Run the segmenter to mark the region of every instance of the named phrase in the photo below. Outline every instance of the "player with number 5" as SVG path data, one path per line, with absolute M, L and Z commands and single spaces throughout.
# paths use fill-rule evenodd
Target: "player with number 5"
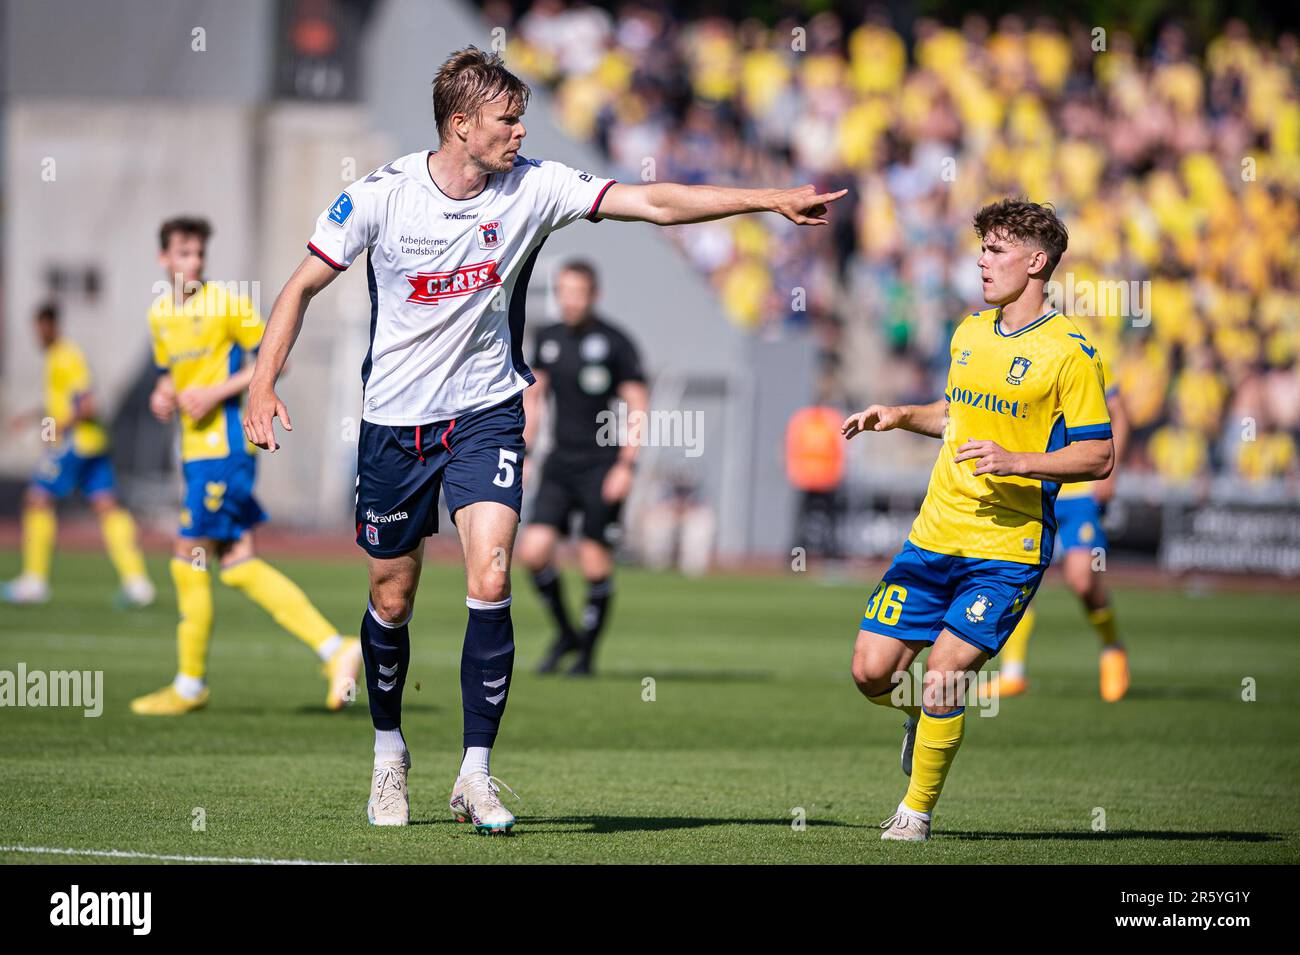
M 359 439 L 356 520 L 357 541 L 369 554 L 370 600 L 361 628 L 376 755 L 367 817 L 376 825 L 407 825 L 410 815 L 407 783 L 410 758 L 401 729 L 401 699 L 409 661 L 409 631 L 425 538 L 436 531 L 437 500 L 442 492 L 462 545 L 466 567 L 468 618 L 461 661 L 464 749 L 450 804 L 453 815 L 485 832 L 508 832 L 516 820 L 500 799 L 488 762 L 510 691 L 514 656 L 509 569 L 521 503 L 524 414 L 521 393 L 536 379 L 522 356 L 526 290 L 541 248 L 549 233 L 582 219 L 681 224 L 752 212 L 775 212 L 800 225 L 825 225 L 826 206 L 845 191 L 820 194 L 811 186 L 793 189 L 744 189 L 658 183 L 630 185 L 520 155 L 529 90 L 496 56 L 471 47 L 452 54 L 434 80 L 433 105 L 440 142 L 438 150 L 418 150 L 379 168 L 346 189 L 320 215 L 306 255 L 274 304 L 250 388 L 244 430 L 254 444 L 275 451 L 274 417 L 292 431 L 287 411 L 273 390 L 312 298 L 364 253 L 370 296 L 370 347 L 363 363 L 363 424 Z

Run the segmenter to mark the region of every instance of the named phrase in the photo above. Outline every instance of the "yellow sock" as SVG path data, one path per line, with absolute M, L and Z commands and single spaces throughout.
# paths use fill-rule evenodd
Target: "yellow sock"
M 911 719 L 918 719 L 920 715 L 920 707 L 913 705 L 900 706 L 896 704 L 892 697 L 893 690 L 868 698 L 870 702 L 877 705 L 902 711 Z
M 1000 667 L 1003 672 L 1008 672 L 1015 676 L 1023 675 L 1029 641 L 1036 623 L 1036 613 L 1032 606 L 1026 611 L 999 654 Z
M 123 582 L 145 578 L 146 574 L 144 559 L 136 543 L 136 530 L 134 521 L 126 510 L 119 507 L 111 510 L 101 517 L 101 529 L 109 557 L 119 576 Z
M 205 678 L 208 650 L 213 618 L 213 608 L 210 579 L 207 571 L 195 568 L 189 560 L 174 556 L 169 567 L 176 591 L 180 618 L 177 631 L 178 642 L 179 672 L 185 676 L 201 679 Z
M 1088 612 L 1087 617 L 1088 621 L 1097 632 L 1104 647 L 1115 645 L 1118 641 L 1114 610 L 1107 606 Z
M 38 507 L 24 509 L 22 516 L 22 574 L 45 581 L 49 579 L 51 560 L 56 537 L 57 523 L 54 508 Z
M 251 558 L 221 570 L 220 577 L 222 582 L 241 591 L 244 595 L 267 611 L 277 623 L 316 651 L 339 632 L 319 612 L 300 588 L 288 578 L 259 558 Z
M 914 749 L 912 771 L 908 788 L 903 801 L 907 807 L 917 812 L 930 813 L 937 802 L 949 770 L 961 744 L 964 732 L 964 708 L 951 715 L 938 718 L 923 711 L 919 721 Z

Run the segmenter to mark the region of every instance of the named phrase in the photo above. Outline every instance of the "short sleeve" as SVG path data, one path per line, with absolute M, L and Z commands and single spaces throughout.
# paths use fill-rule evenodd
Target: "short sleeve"
M 1108 439 L 1112 437 L 1110 418 L 1105 396 L 1104 372 L 1097 351 L 1080 338 L 1071 342 L 1059 377 L 1059 404 L 1065 423 L 1065 439 L 1067 444 L 1077 441 Z
M 361 252 L 373 245 L 377 235 L 377 210 L 378 196 L 373 187 L 367 188 L 362 179 L 342 192 L 318 217 L 315 230 L 308 244 L 309 251 L 337 271 L 345 271 Z
M 638 351 L 630 339 L 622 335 L 618 335 L 612 371 L 612 377 L 616 387 L 627 382 L 644 382 L 645 379 Z
M 543 161 L 541 167 L 545 189 L 545 196 L 542 215 L 544 224 L 549 231 L 557 230 L 583 218 L 593 221 L 599 221 L 598 209 L 602 198 L 615 180 L 597 177 L 589 173 L 569 167 L 559 162 Z
M 150 333 L 154 365 L 159 373 L 169 372 L 171 363 L 169 355 L 164 345 L 160 331 L 159 324 L 152 310 L 148 317 L 148 322 Z
M 69 394 L 75 396 L 89 392 L 91 385 L 91 379 L 89 367 L 81 351 L 76 348 L 69 348 L 64 356 L 62 372 L 63 382 Z
M 251 352 L 259 347 L 266 323 L 249 298 L 241 296 L 232 300 L 227 318 L 229 335 L 234 342 L 246 351 Z

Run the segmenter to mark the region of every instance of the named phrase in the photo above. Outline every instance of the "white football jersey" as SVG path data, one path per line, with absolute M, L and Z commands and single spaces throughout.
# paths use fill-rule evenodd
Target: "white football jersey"
M 370 349 L 363 363 L 364 419 L 377 425 L 410 426 L 446 420 L 505 401 L 535 381 L 522 352 L 526 290 L 537 255 L 548 234 L 583 217 L 598 222 L 597 207 L 613 180 L 595 177 L 557 162 L 517 158 L 510 172 L 491 174 L 479 195 L 461 201 L 447 197 L 432 179 L 427 166 L 429 151 L 422 150 L 395 160 L 348 187 L 319 217 L 308 249 L 336 270 L 344 270 L 365 251 L 371 304 Z

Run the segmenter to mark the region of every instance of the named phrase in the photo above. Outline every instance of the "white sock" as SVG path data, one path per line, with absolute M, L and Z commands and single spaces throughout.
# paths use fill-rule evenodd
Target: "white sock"
M 407 754 L 407 748 L 400 729 L 388 730 L 376 729 L 374 751 L 376 759 L 397 759 Z
M 490 747 L 468 747 L 465 751 L 459 774 L 461 777 L 476 772 L 489 773 Z
M 915 818 L 930 822 L 931 818 L 929 813 L 920 812 L 912 809 L 901 802 L 898 807 L 898 811 L 909 815 Z
M 201 678 L 177 674 L 173 682 L 173 686 L 180 695 L 188 700 L 193 700 L 199 696 L 206 682 Z
M 325 641 L 316 651 L 321 660 L 328 662 L 332 657 L 342 646 L 343 640 L 341 635 L 336 634 Z

